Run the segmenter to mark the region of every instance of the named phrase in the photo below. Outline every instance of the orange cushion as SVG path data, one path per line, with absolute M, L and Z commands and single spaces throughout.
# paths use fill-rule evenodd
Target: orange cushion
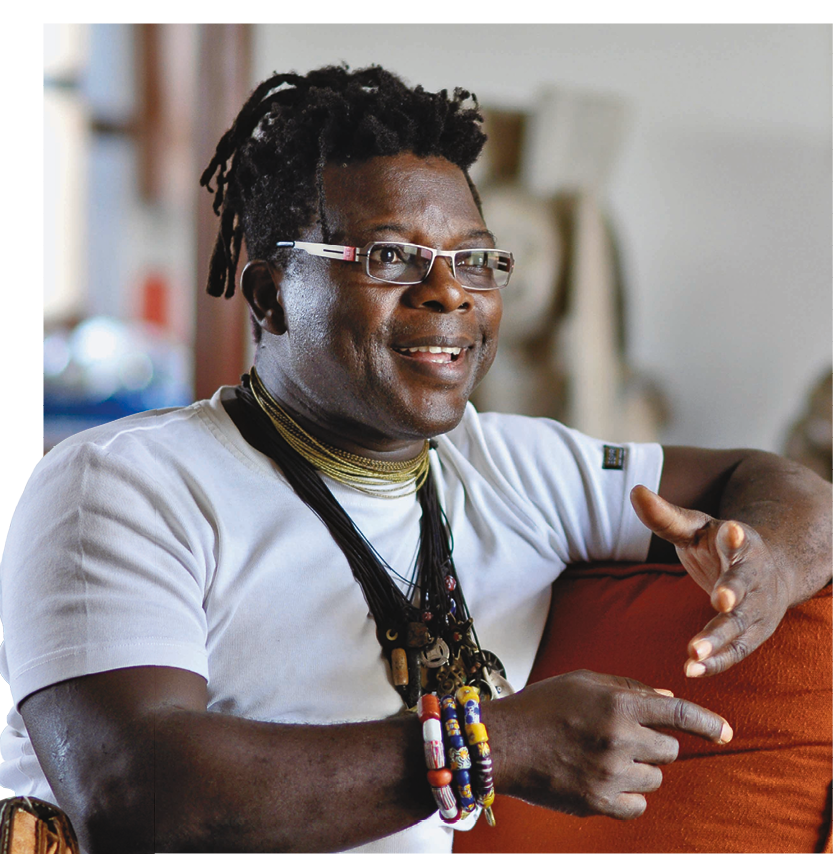
M 573 568 L 555 583 L 550 616 L 529 682 L 580 669 L 633 677 L 653 687 L 666 688 L 726 717 L 736 733 L 730 745 L 719 746 L 682 734 L 678 761 L 665 768 L 662 788 L 649 796 L 645 815 L 627 823 L 604 817 L 577 818 L 537 807 L 499 795 L 494 808 L 497 826 L 491 829 L 483 820 L 472 831 L 455 833 L 455 852 L 802 852 L 830 850 L 831 816 L 831 717 L 831 589 L 829 585 L 813 599 L 789 611 L 776 633 L 755 653 L 722 675 L 690 680 L 682 674 L 688 640 L 715 615 L 705 594 L 679 566 L 652 565 Z

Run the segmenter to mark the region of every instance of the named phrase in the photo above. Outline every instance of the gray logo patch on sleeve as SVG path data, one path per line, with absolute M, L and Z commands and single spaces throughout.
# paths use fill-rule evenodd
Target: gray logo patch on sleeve
M 623 447 L 604 445 L 603 450 L 603 458 L 602 469 L 623 470 L 626 456 L 626 449 Z

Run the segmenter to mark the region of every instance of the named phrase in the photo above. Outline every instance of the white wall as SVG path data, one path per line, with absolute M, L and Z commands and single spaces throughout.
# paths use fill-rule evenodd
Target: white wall
M 305 70 L 345 60 L 354 68 L 376 62 L 429 89 L 464 87 L 475 91 L 484 107 L 531 108 L 540 85 L 553 85 L 619 94 L 629 99 L 634 117 L 609 189 L 608 202 L 620 234 L 629 282 L 630 359 L 659 381 L 671 402 L 674 419 L 663 441 L 714 446 L 753 446 L 779 450 L 786 427 L 800 409 L 805 391 L 831 361 L 831 28 L 826 25 L 387 25 L 262 25 L 257 28 L 254 76 L 259 82 L 273 71 Z

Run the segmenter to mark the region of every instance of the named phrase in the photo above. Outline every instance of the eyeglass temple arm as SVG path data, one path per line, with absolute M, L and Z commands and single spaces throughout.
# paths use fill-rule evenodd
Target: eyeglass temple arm
M 358 247 L 325 244 L 319 243 L 299 241 L 278 241 L 275 245 L 279 248 L 295 248 L 300 249 L 312 255 L 348 261 L 357 261 L 360 252 Z

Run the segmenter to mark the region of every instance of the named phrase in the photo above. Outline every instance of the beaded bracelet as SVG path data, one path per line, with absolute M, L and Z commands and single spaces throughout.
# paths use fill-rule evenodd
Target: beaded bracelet
M 462 816 L 451 785 L 454 775 L 446 766 L 446 760 L 442 726 L 440 722 L 440 702 L 435 694 L 427 694 L 420 697 L 417 704 L 417 712 L 422 728 L 428 781 L 435 801 L 443 821 L 454 822 Z
M 470 686 L 463 686 L 457 690 L 456 699 L 463 713 L 466 739 L 470 749 L 474 782 L 473 788 L 476 802 L 482 807 L 489 826 L 496 826 L 492 807 L 495 797 L 492 760 L 486 727 L 481 721 L 479 695 L 476 689 Z
M 476 802 L 472 793 L 470 772 L 471 764 L 471 759 L 467 745 L 459 724 L 455 699 L 454 695 L 445 695 L 440 702 L 445 739 L 447 764 L 452 773 L 458 801 L 461 812 L 460 818 L 464 818 L 471 814 L 476 808 Z

